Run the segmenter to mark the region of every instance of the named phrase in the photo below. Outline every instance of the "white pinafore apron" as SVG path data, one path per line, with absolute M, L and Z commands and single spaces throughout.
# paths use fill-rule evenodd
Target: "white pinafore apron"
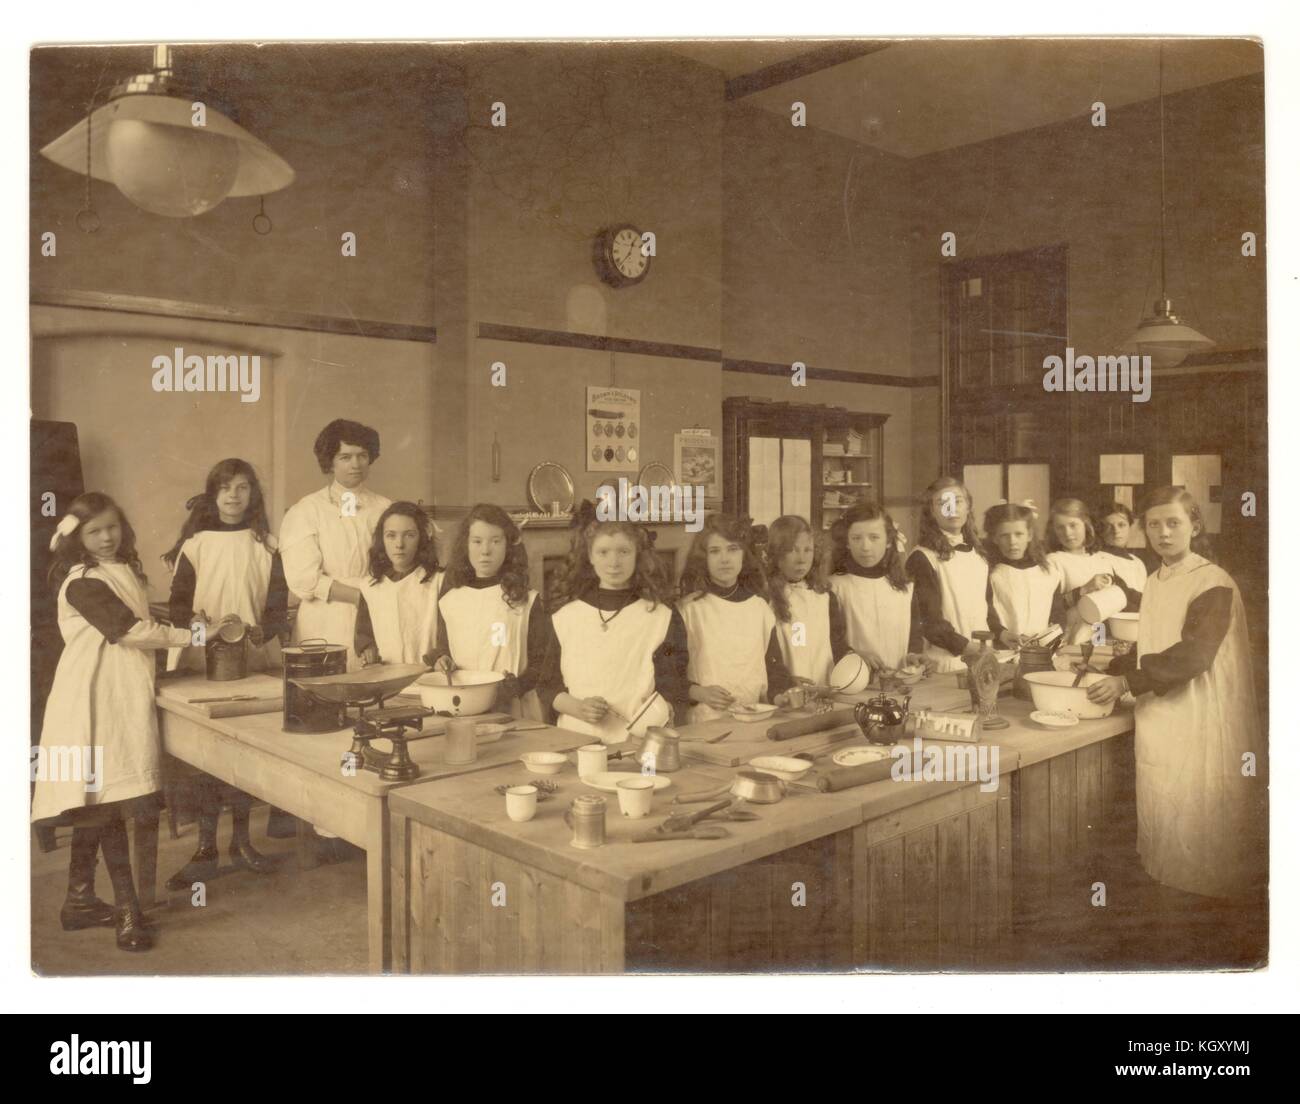
M 1120 575 L 1119 566 L 1117 559 L 1104 552 L 1078 553 L 1057 550 L 1048 554 L 1048 561 L 1057 568 L 1061 575 L 1061 590 L 1063 594 L 1082 586 L 1099 574 Z M 1077 604 L 1068 608 L 1063 643 L 1078 644 L 1090 641 L 1094 628 L 1079 614 Z
M 417 664 L 436 646 L 438 622 L 438 592 L 443 576 L 440 572 L 422 583 L 424 568 L 418 567 L 397 582 L 386 578 L 377 583 L 370 579 L 360 589 L 366 603 L 378 653 L 384 663 Z
M 620 717 L 611 716 L 598 727 L 561 712 L 557 726 L 614 743 L 627 740 L 625 723 L 633 720 L 655 693 L 654 652 L 665 642 L 671 619 L 671 608 L 639 599 L 618 612 L 602 626 L 599 609 L 584 601 L 575 599 L 553 614 L 552 622 L 561 651 L 561 672 L 567 692 L 575 698 L 602 697 Z M 648 727 L 672 724 L 672 706 L 659 696 L 632 727 L 632 735 L 641 736 Z
M 804 581 L 786 585 L 791 617 L 790 622 L 777 622 L 778 638 L 785 663 L 791 674 L 824 686 L 828 684 L 833 664 L 830 635 L 830 594 L 815 592 Z
M 1047 570 L 1035 566 L 1022 569 L 1003 564 L 996 564 L 989 573 L 994 609 L 1005 628 L 1018 635 L 1036 635 L 1046 630 L 1050 623 L 1053 599 L 1062 586 L 1059 568 L 1049 562 Z
M 764 700 L 767 690 L 766 652 L 772 631 L 776 626 L 775 615 L 766 601 L 755 595 L 742 602 L 735 602 L 707 593 L 683 602 L 680 609 L 687 633 L 689 655 L 688 676 L 692 683 L 703 686 L 719 685 L 730 692 L 738 704 L 756 704 Z M 690 723 L 699 723 L 728 716 L 702 703 L 693 703 L 688 714 Z
M 268 537 L 266 543 L 257 541 L 249 529 L 230 531 L 209 530 L 197 533 L 184 543 L 180 552 L 189 562 L 195 572 L 194 612 L 204 611 L 215 622 L 229 614 L 236 614 L 247 625 L 260 624 L 265 608 L 275 547 L 273 538 Z M 193 646 L 181 649 L 169 649 L 166 669 L 206 672 L 206 656 L 204 647 Z M 278 664 L 280 656 L 278 641 L 270 640 L 261 647 L 247 646 L 248 670 L 253 673 Z
M 944 561 L 931 549 L 923 547 L 919 550 L 924 554 L 938 578 L 942 602 L 942 615 L 959 634 L 971 640 L 975 631 L 988 631 L 987 591 L 989 570 L 987 561 L 976 551 L 954 551 L 949 559 Z M 923 654 L 935 664 L 939 673 L 964 670 L 965 666 L 960 657 L 926 640 Z
M 1165 651 L 1180 640 L 1190 602 L 1214 586 L 1232 588 L 1231 625 L 1209 670 L 1163 696 L 1148 692 L 1137 699 L 1135 736 L 1138 851 L 1147 873 L 1162 883 L 1187 892 L 1211 896 L 1236 896 L 1261 883 L 1266 875 L 1264 747 L 1256 707 L 1244 607 L 1235 584 L 1226 572 L 1192 552 L 1180 563 L 1151 575 L 1142 599 L 1137 656 Z M 1257 761 L 1255 777 L 1243 774 L 1243 756 L 1251 752 Z
M 160 749 L 155 704 L 155 662 L 153 651 L 111 643 L 66 600 L 68 584 L 81 577 L 104 581 L 141 621 L 151 621 L 146 590 L 128 565 L 115 563 L 74 567 L 60 589 L 57 604 L 59 628 L 65 643 L 46 708 L 41 736 L 42 755 L 48 765 L 45 778 L 37 777 L 31 815 L 33 821 L 57 816 L 65 810 L 122 801 L 151 794 L 161 789 Z M 74 755 L 83 764 L 98 761 L 101 772 L 97 789 L 89 788 L 83 775 L 70 777 L 66 766 Z
M 444 594 L 439 605 L 452 658 L 458 667 L 472 670 L 493 671 L 521 676 L 528 667 L 527 643 L 530 619 L 538 596 L 538 592 L 530 590 L 522 607 L 512 607 L 506 601 L 500 583 L 490 587 L 478 588 L 467 586 L 457 587 Z M 535 690 L 511 703 L 510 711 L 516 716 L 533 720 L 545 719 Z
M 846 573 L 831 576 L 830 586 L 845 616 L 847 641 L 850 647 L 876 669 L 886 668 L 895 669 L 904 666 L 910 637 L 913 584 L 909 581 L 905 590 L 897 590 L 885 577 L 871 578 Z

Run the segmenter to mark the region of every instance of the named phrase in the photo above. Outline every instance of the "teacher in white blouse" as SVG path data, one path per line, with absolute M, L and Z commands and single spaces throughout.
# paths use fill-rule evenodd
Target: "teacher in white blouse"
M 367 556 L 374 528 L 390 500 L 365 486 L 371 466 L 380 455 L 380 439 L 377 430 L 353 421 L 338 418 L 323 428 L 315 440 L 314 451 L 322 472 L 333 477 L 329 485 L 302 498 L 286 512 L 280 536 L 280 550 L 288 588 L 300 598 L 293 634 L 294 642 L 315 638 L 348 646 L 348 670 L 361 666 L 352 646 L 362 577 L 367 570 Z

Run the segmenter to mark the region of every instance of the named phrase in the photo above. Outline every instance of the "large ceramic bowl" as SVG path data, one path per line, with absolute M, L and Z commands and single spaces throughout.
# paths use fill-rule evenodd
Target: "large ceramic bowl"
M 1114 701 L 1104 706 L 1088 700 L 1086 688 L 1107 676 L 1096 673 L 1085 674 L 1078 687 L 1071 686 L 1076 676 L 1074 672 L 1064 671 L 1043 671 L 1029 673 L 1024 676 L 1025 682 L 1029 684 L 1035 709 L 1052 713 L 1070 713 L 1082 719 L 1095 719 L 1109 716 L 1114 708 Z
M 829 683 L 836 693 L 849 694 L 861 694 L 867 690 L 871 679 L 871 668 L 857 653 L 849 652 L 840 659 L 831 672 Z
M 1107 628 L 1110 634 L 1115 640 L 1133 642 L 1137 642 L 1139 613 L 1133 612 L 1122 612 L 1113 615 L 1106 620 Z
M 505 676 L 500 672 L 457 670 L 449 676 L 443 672 L 430 672 L 416 681 L 422 704 L 427 708 L 457 716 L 470 716 L 488 712 L 494 703 L 498 686 Z

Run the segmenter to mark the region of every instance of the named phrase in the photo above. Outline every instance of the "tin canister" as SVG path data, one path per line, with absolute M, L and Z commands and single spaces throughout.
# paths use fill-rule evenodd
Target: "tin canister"
M 602 846 L 606 841 L 606 799 L 598 795 L 579 795 L 574 799 L 565 815 L 565 821 L 573 830 L 572 846 L 582 849 L 592 849 Z
M 1054 670 L 1053 659 L 1053 648 L 1048 646 L 1025 646 L 1020 649 L 1017 671 L 1014 686 L 1014 694 L 1020 700 L 1033 701 L 1030 685 L 1025 681 L 1025 675 L 1030 673 Z
M 206 679 L 214 682 L 239 680 L 248 677 L 248 626 L 237 619 L 222 626 L 205 644 L 205 659 Z
M 346 712 L 341 706 L 321 701 L 292 682 L 292 678 L 303 678 L 345 673 L 347 668 L 347 646 L 322 642 L 304 641 L 299 644 L 283 648 L 283 727 L 285 732 L 320 733 L 336 731 L 347 724 Z

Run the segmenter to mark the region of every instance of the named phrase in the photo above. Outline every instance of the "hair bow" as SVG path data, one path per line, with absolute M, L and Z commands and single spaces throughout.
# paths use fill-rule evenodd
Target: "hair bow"
M 901 529 L 896 528 L 895 533 L 895 539 L 894 544 L 897 551 L 901 556 L 904 553 L 907 542 L 907 538 Z
M 57 524 L 53 535 L 49 543 L 49 550 L 54 551 L 60 539 L 70 536 L 79 526 L 81 522 L 75 515 L 67 514 Z

